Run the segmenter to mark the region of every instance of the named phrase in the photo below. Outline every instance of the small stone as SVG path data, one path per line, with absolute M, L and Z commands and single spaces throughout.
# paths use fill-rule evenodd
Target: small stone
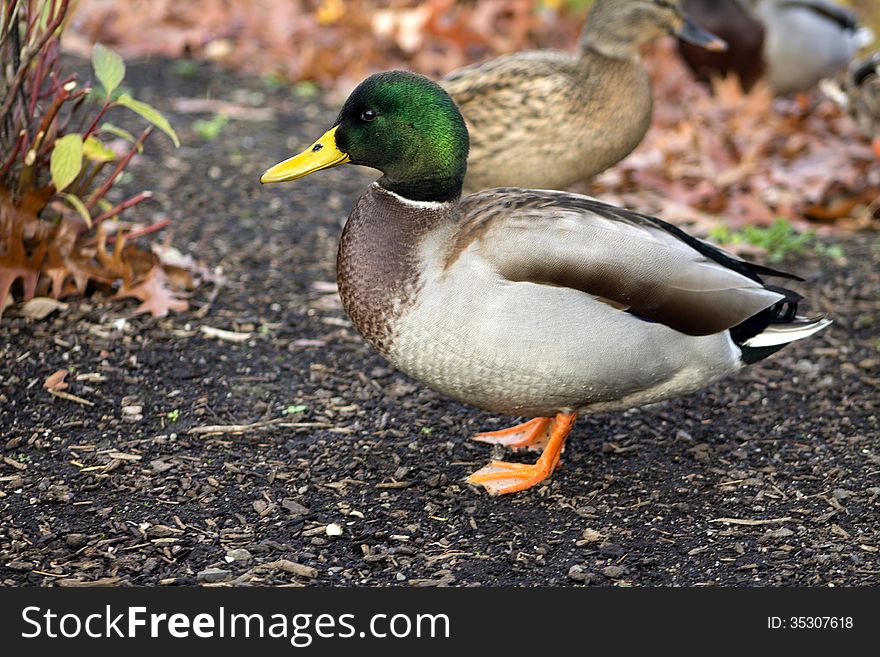
M 852 496 L 853 492 L 849 490 L 841 488 L 837 488 L 832 492 L 833 497 L 838 500 L 842 500 Z
M 589 573 L 585 570 L 584 566 L 576 564 L 576 565 L 571 566 L 568 572 L 568 578 L 574 581 L 579 582 L 584 582 L 586 579 L 586 577 Z
M 311 512 L 307 507 L 303 505 L 291 498 L 285 498 L 281 504 L 290 514 L 296 517 L 302 517 L 307 515 Z
M 759 542 L 764 542 L 768 540 L 785 538 L 793 535 L 794 531 L 785 527 L 780 527 L 780 528 L 771 530 L 767 530 L 763 536 L 759 539 Z
M 328 537 L 337 537 L 343 535 L 343 527 L 336 523 L 331 523 L 326 526 L 325 531 Z
M 602 569 L 602 574 L 606 577 L 613 579 L 621 577 L 625 572 L 625 568 L 618 566 L 608 566 Z
M 605 556 L 618 557 L 623 556 L 626 552 L 626 550 L 620 546 L 606 541 L 600 544 L 598 548 L 599 553 Z
M 177 534 L 181 534 L 180 530 L 176 530 L 166 525 L 154 525 L 148 528 L 146 532 L 148 538 L 165 538 Z
M 121 407 L 122 417 L 123 421 L 130 422 L 138 422 L 143 420 L 143 405 L 131 404 L 133 405 L 126 405 Z
M 197 574 L 196 578 L 198 583 L 213 583 L 222 582 L 228 580 L 232 577 L 232 572 L 228 570 L 217 568 L 208 568 L 198 573 Z
M 263 564 L 257 567 L 260 570 L 281 570 L 299 576 L 309 578 L 317 578 L 319 573 L 316 568 L 285 559 L 280 559 L 276 561 Z
M 603 539 L 603 535 L 599 532 L 595 530 L 587 528 L 583 531 L 582 536 L 582 542 L 585 544 L 589 543 L 598 542 Z
M 248 562 L 253 558 L 251 553 L 247 549 L 241 548 L 236 548 L 228 550 L 226 556 L 227 560 L 242 562 Z
M 88 542 L 88 537 L 86 534 L 78 533 L 72 533 L 67 535 L 66 542 L 68 547 L 73 550 L 77 550 L 85 546 Z

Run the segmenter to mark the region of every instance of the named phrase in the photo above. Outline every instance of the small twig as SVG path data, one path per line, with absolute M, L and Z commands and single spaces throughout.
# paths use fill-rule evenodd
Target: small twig
M 94 406 L 95 404 L 90 401 L 72 394 L 60 390 L 48 389 L 49 393 L 57 397 L 84 405 L 89 406 Z
M 93 226 L 96 226 L 105 220 L 119 214 L 125 210 L 139 203 L 152 197 L 152 191 L 144 191 L 120 203 L 106 211 L 93 220 Z M 136 234 L 130 232 L 127 236 L 129 240 L 161 229 L 170 224 L 170 220 L 166 219 L 141 230 Z
M 134 230 L 121 236 L 126 242 L 144 236 L 162 229 L 168 226 L 172 222 L 168 218 L 151 225 L 138 230 Z M 105 244 L 113 244 L 119 235 L 118 233 L 106 236 Z
M 710 519 L 709 523 L 717 523 L 719 522 L 728 524 L 752 526 L 771 524 L 776 524 L 795 520 L 791 517 L 785 517 L 769 519 L 746 519 L 730 518 L 722 517 L 724 518 Z
M 275 426 L 283 428 L 324 428 L 332 426 L 328 423 L 322 422 L 284 422 L 284 418 L 277 418 L 268 421 L 249 424 L 227 425 L 209 425 L 190 428 L 187 433 L 194 435 L 233 433 L 239 434 L 251 431 L 256 431 Z

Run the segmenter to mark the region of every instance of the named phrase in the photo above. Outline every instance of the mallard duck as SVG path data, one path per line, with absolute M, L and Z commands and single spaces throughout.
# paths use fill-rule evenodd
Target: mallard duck
M 708 55 L 685 44 L 680 45 L 681 55 L 699 77 L 705 78 L 712 72 L 726 73 L 731 70 L 736 71 L 746 87 L 750 87 L 763 73 L 773 93 L 780 95 L 808 90 L 824 78 L 846 67 L 859 48 L 869 44 L 875 38 L 870 30 L 859 27 L 855 12 L 826 0 L 684 0 L 684 9 L 698 21 L 727 41 L 730 47 L 728 52 Z
M 578 54 L 548 50 L 516 53 L 457 70 L 440 82 L 460 107 L 472 138 L 465 188 L 470 191 L 505 185 L 560 189 L 589 178 L 622 160 L 639 144 L 650 126 L 652 111 L 651 84 L 638 50 L 645 44 L 669 34 L 709 48 L 723 48 L 723 43 L 681 13 L 678 0 L 595 0 L 583 31 Z
M 835 80 L 823 80 L 821 87 L 825 93 L 850 112 L 863 133 L 872 139 L 872 145 L 875 155 L 880 159 L 880 51 L 852 64 L 846 73 Z
M 741 260 L 658 219 L 581 195 L 559 191 L 499 188 L 461 197 L 467 167 L 468 133 L 459 109 L 441 86 L 415 73 L 397 71 L 371 75 L 352 92 L 331 128 L 303 152 L 266 170 L 260 182 L 280 183 L 346 163 L 373 167 L 384 174 L 361 195 L 342 230 L 337 259 L 338 290 L 345 310 L 364 339 L 399 370 L 447 396 L 490 411 L 533 418 L 513 428 L 477 435 L 480 441 L 543 451 L 534 465 L 493 461 L 467 478 L 496 494 L 523 490 L 547 478 L 559 462 L 563 444 L 579 413 L 620 410 L 690 393 L 827 326 L 829 319 L 797 317 L 798 294 L 762 282 L 761 275 L 796 277 Z

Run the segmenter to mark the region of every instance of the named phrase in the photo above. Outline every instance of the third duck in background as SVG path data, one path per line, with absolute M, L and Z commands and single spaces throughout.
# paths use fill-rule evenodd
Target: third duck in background
M 872 43 L 875 37 L 870 30 L 859 26 L 856 14 L 848 8 L 823 0 L 683 0 L 684 9 L 698 21 L 728 43 L 729 49 L 722 53 L 710 52 L 694 47 L 685 40 L 679 40 L 679 49 L 683 58 L 699 79 L 706 81 L 714 74 L 737 73 L 747 90 L 764 76 L 774 94 L 781 95 L 809 90 L 821 80 L 847 67 L 859 49 Z

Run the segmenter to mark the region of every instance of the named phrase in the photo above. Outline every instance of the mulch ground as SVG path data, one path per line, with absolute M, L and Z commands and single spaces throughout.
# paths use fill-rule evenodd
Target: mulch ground
M 578 421 L 560 468 L 550 481 L 524 493 L 494 499 L 464 483 L 464 477 L 493 456 L 492 448 L 467 439 L 474 432 L 507 426 L 513 421 L 454 403 L 395 372 L 360 339 L 345 316 L 332 289 L 339 227 L 371 174 L 348 167 L 286 185 L 260 187 L 259 172 L 308 144 L 330 125 L 339 105 L 212 69 L 157 61 L 130 65 L 126 85 L 166 113 L 186 144 L 176 152 L 157 134 L 132 170 L 129 190 L 149 188 L 157 195 L 140 217 L 171 217 L 174 245 L 222 271 L 226 284 L 198 289 L 190 311 L 159 320 L 131 315 L 134 305 L 93 297 L 37 323 L 8 313 L 0 325 L 0 585 L 455 585 L 875 585 L 879 582 L 880 408 L 880 252 L 876 233 L 840 237 L 844 261 L 803 257 L 787 264 L 808 279 L 800 286 L 814 309 L 831 313 L 834 326 L 694 396 L 624 413 L 591 416 Z M 232 120 L 215 140 L 205 141 L 191 127 L 197 115 L 175 111 L 175 99 L 208 97 L 273 111 L 269 121 Z M 68 391 L 92 405 L 52 396 L 42 385 L 47 376 L 62 368 L 70 370 Z M 241 343 L 210 338 L 203 326 L 252 334 Z

